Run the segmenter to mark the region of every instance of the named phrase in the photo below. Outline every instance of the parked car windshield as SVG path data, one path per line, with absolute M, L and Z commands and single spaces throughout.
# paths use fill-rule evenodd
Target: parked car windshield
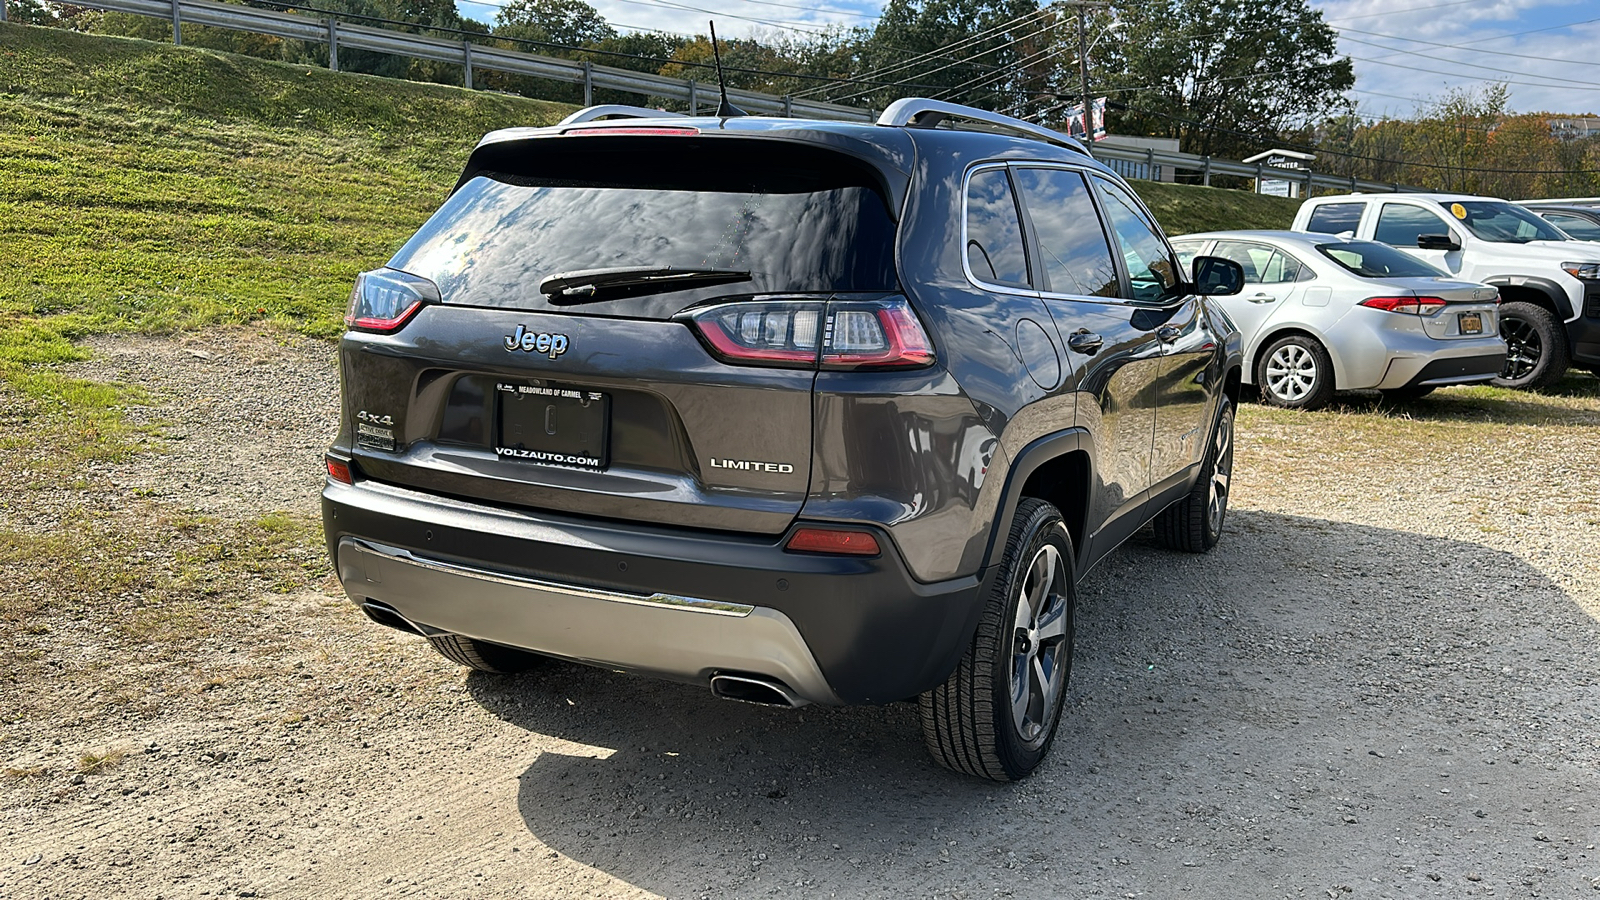
M 464 183 L 388 264 L 436 282 L 446 304 L 548 309 L 540 281 L 558 273 L 615 267 L 669 267 L 749 271 L 738 292 L 895 290 L 894 223 L 880 191 L 862 173 L 817 154 L 734 152 L 733 140 L 687 153 L 670 147 L 646 156 L 611 152 L 624 138 L 604 138 L 606 149 L 585 154 L 545 154 L 515 171 L 485 171 Z
M 1505 202 L 1485 201 L 1458 201 L 1445 204 L 1446 208 L 1478 238 L 1491 242 L 1524 243 L 1536 240 L 1562 241 L 1569 239 L 1556 228 L 1526 209 Z
M 1351 241 L 1316 245 L 1316 249 L 1323 255 L 1351 273 L 1368 278 L 1413 277 L 1444 277 L 1446 273 L 1406 253 L 1380 243 L 1368 241 Z

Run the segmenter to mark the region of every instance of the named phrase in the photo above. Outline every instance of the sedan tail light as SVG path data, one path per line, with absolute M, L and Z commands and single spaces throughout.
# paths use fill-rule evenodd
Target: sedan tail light
M 725 304 L 693 311 L 686 318 L 718 360 L 732 364 L 743 365 L 840 370 L 922 367 L 935 361 L 932 344 L 908 302 L 902 296 L 872 301 L 753 301 Z
M 387 268 L 365 272 L 358 275 L 350 300 L 345 322 L 349 329 L 379 333 L 391 333 L 399 330 L 424 305 L 441 303 L 439 288 L 430 280 L 401 271 Z
M 1417 315 L 1430 315 L 1442 309 L 1447 303 L 1443 298 L 1423 296 L 1421 297 L 1374 297 L 1361 301 L 1360 305 L 1388 312 Z

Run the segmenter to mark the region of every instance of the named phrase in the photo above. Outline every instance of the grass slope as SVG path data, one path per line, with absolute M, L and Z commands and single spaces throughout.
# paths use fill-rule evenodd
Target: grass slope
M 1130 182 L 1170 236 L 1214 230 L 1249 229 L 1288 229 L 1301 201 L 1255 194 L 1243 191 L 1135 180 Z
M 117 417 L 81 415 L 119 403 L 115 390 L 62 378 L 52 365 L 81 358 L 73 339 L 89 333 L 184 330 L 222 323 L 272 322 L 316 335 L 335 335 L 354 274 L 382 263 L 442 200 L 476 138 L 499 126 L 549 124 L 570 109 L 563 105 L 447 87 L 342 74 L 163 44 L 0 24 L 0 381 L 34 401 L 30 406 L 46 419 L 115 422 Z M 74 441 L 90 455 L 118 452 L 122 437 L 103 427 Z
M 227 323 L 269 322 L 318 336 L 336 335 L 350 284 L 358 271 L 381 264 L 426 217 L 455 180 L 467 152 L 480 135 L 499 126 L 549 124 L 569 106 L 435 85 L 343 74 L 172 45 L 14 25 L 0 25 L 0 381 L 33 401 L 30 408 L 50 421 L 99 422 L 91 431 L 78 424 L 72 442 L 87 456 L 119 453 L 128 437 L 115 415 L 91 415 L 122 402 L 113 388 L 61 377 L 54 365 L 82 357 L 74 339 L 90 333 L 177 331 Z M 1287 226 L 1294 204 L 1239 192 L 1134 182 L 1171 234 L 1218 227 Z

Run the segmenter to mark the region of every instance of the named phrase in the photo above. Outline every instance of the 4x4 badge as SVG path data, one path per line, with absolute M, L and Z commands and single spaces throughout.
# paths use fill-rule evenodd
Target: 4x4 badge
M 558 333 L 534 332 L 529 331 L 520 323 L 514 334 L 504 337 L 505 350 L 514 352 L 518 350 L 543 354 L 553 360 L 568 350 L 569 340 L 567 335 Z

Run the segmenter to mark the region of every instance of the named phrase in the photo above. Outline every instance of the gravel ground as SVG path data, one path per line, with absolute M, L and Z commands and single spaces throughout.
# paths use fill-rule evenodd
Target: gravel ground
M 42 678 L 28 689 L 60 701 L 61 717 L 14 728 L 0 750 L 10 777 L 0 781 L 0 897 L 1180 897 L 1588 897 L 1600 890 L 1600 642 L 1595 451 L 1600 405 L 1590 391 L 1550 426 L 1449 419 L 1448 400 L 1420 404 L 1394 424 L 1394 446 L 1330 453 L 1342 415 L 1282 417 L 1247 405 L 1240 422 L 1235 504 L 1222 545 L 1202 558 L 1161 553 L 1140 536 L 1085 577 L 1077 604 L 1078 646 L 1067 716 L 1052 756 L 1031 780 L 1011 787 L 975 782 L 933 768 L 923 751 L 914 706 L 776 711 L 713 700 L 706 691 L 560 664 L 514 679 L 461 673 L 412 638 L 367 624 L 331 588 L 258 596 L 253 613 L 198 640 L 186 665 L 220 684 L 171 694 L 154 707 L 83 708 L 70 678 Z M 319 451 L 330 435 L 337 381 L 328 345 L 238 330 L 188 339 L 103 341 L 79 375 L 146 387 L 166 451 L 96 470 L 91 482 L 142 491 L 148 501 L 226 518 L 279 509 L 314 515 Z M 81 490 L 29 491 L 11 526 L 48 531 L 82 496 Z M 51 620 L 48 633 L 6 637 L 54 655 L 88 639 L 71 620 Z M 88 751 L 127 754 L 120 763 L 77 777 Z

